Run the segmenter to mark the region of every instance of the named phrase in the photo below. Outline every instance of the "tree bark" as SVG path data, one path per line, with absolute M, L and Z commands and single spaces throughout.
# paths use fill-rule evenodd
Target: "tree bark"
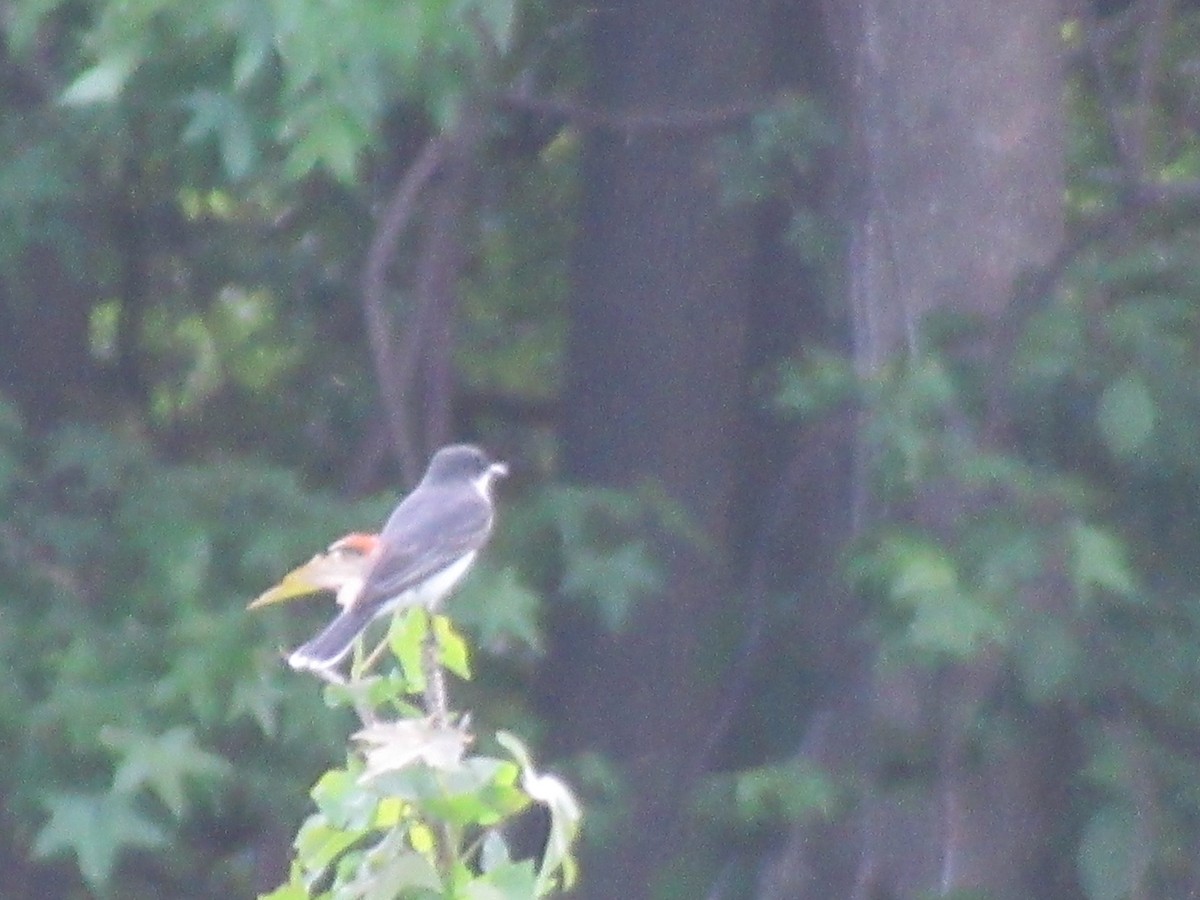
M 37 431 L 49 429 L 72 410 L 96 409 L 98 404 L 108 404 L 111 399 L 95 389 L 97 378 L 88 343 L 89 289 L 69 270 L 55 249 L 42 243 L 31 246 L 20 261 L 16 273 L 0 291 L 0 324 L 4 337 L 0 339 L 0 399 L 15 400 L 26 422 Z
M 564 614 L 558 623 L 548 688 L 564 749 L 598 749 L 616 760 L 628 777 L 630 818 L 604 850 L 586 862 L 585 898 L 647 898 L 655 870 L 668 859 L 678 807 L 713 714 L 717 692 L 711 678 L 715 621 L 734 599 L 728 561 L 743 422 L 744 358 L 752 240 L 749 216 L 721 206 L 718 162 L 711 136 L 693 131 L 654 130 L 623 135 L 604 128 L 587 132 L 583 172 L 584 197 L 568 348 L 568 379 L 564 418 L 565 464 L 569 477 L 587 483 L 632 487 L 650 479 L 683 504 L 706 539 L 703 548 L 661 535 L 655 550 L 666 563 L 666 581 L 659 595 L 639 608 L 625 631 L 611 635 L 586 616 Z M 751 11 L 736 0 L 624 1 L 597 10 L 589 42 L 592 58 L 592 103 L 613 115 L 662 114 L 753 99 L 757 90 Z
M 931 311 L 962 313 L 999 325 L 1021 274 L 1050 262 L 1063 237 L 1063 95 L 1058 8 L 1045 0 L 984 1 L 977 3 L 831 0 L 826 5 L 828 34 L 844 66 L 841 79 L 853 143 L 846 206 L 850 237 L 847 262 L 855 364 L 861 376 L 875 376 L 896 355 L 920 352 L 921 327 Z M 869 657 L 858 663 L 844 694 L 814 717 L 802 752 L 835 770 L 855 776 L 864 789 L 857 805 L 837 824 L 797 828 L 762 883 L 763 898 L 910 898 L 978 888 L 993 898 L 1073 897 L 1075 888 L 1056 868 L 1054 819 L 1073 756 L 1068 729 L 1054 712 L 1026 716 L 1013 743 L 972 758 L 961 742 L 964 725 L 999 687 L 1004 661 L 989 655 L 947 670 L 880 674 Z M 911 515 L 920 524 L 946 536 L 972 515 L 974 500 L 953 485 L 937 484 L 925 489 Z M 898 792 L 881 749 L 885 737 L 927 745 L 931 768 Z M 844 503 L 854 504 L 859 528 L 880 515 L 863 481 Z M 1000 413 L 975 437 L 984 443 L 1003 441 L 1006 425 Z M 842 626 L 852 634 L 862 623 L 848 618 Z
M 854 64 L 848 78 L 860 191 L 854 202 L 850 270 L 857 362 L 864 373 L 874 372 L 897 351 L 914 348 L 917 330 L 928 312 L 941 309 L 996 318 L 1004 313 L 1017 275 L 1051 260 L 1063 237 L 1063 82 L 1057 5 L 1040 0 L 1013 3 L 985 0 L 966 9 L 948 0 L 917 4 L 894 0 L 868 0 L 833 11 L 838 33 Z

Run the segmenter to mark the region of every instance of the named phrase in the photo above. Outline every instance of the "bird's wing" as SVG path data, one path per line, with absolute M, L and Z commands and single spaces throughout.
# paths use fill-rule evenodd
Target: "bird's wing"
M 411 494 L 392 515 L 381 533 L 378 549 L 379 555 L 368 571 L 364 585 L 353 605 L 358 606 L 392 598 L 419 585 L 469 552 L 480 549 L 489 535 L 493 518 L 491 504 L 472 492 L 465 500 L 462 492 L 447 492 L 436 489 L 424 489 Z

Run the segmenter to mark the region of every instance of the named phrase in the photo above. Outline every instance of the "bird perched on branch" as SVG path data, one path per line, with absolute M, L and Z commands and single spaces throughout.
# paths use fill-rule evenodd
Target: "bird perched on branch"
M 419 484 L 395 509 L 362 561 L 365 566 L 362 583 L 353 596 L 346 596 L 345 608 L 327 627 L 288 656 L 288 663 L 296 669 L 325 673 L 346 657 L 358 636 L 374 619 L 396 610 L 418 606 L 433 609 L 466 574 L 491 532 L 494 517 L 493 490 L 496 480 L 509 472 L 505 464 L 491 459 L 480 448 L 470 445 L 450 445 L 436 452 Z M 360 549 L 368 545 L 363 541 L 357 542 Z

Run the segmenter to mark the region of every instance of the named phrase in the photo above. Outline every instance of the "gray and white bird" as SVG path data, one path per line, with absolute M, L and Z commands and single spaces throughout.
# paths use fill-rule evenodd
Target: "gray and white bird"
M 356 597 L 321 632 L 291 653 L 287 661 L 294 668 L 322 673 L 336 666 L 349 652 L 355 640 L 372 621 L 398 609 L 422 606 L 432 610 L 454 588 L 471 566 L 490 536 L 494 518 L 493 490 L 496 480 L 509 472 L 505 464 L 491 459 L 478 447 L 463 444 L 445 446 L 436 452 L 419 484 L 391 513 L 368 557 L 363 583 Z

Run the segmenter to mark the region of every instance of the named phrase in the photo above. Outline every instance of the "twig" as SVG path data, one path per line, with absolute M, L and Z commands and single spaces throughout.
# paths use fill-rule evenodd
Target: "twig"
M 389 646 L 389 642 L 386 634 L 370 652 L 365 655 L 360 664 L 356 664 L 356 670 L 363 673 L 367 673 L 378 663 Z
M 422 667 L 425 678 L 425 688 L 424 692 L 426 713 L 435 730 L 441 731 L 449 727 L 450 718 L 444 672 L 439 661 L 439 644 L 435 629 L 434 615 L 430 612 L 427 617 L 427 630 L 422 640 Z M 454 857 L 454 848 L 457 843 L 454 827 L 448 822 L 442 822 L 438 828 L 439 839 L 437 852 L 444 871 L 448 874 L 451 870 Z
M 425 695 L 426 712 L 435 726 L 440 729 L 448 726 L 449 716 L 447 692 L 444 673 L 440 664 L 438 640 L 434 628 L 434 621 L 431 615 L 429 621 L 429 628 L 422 642 L 422 666 L 425 678 Z

